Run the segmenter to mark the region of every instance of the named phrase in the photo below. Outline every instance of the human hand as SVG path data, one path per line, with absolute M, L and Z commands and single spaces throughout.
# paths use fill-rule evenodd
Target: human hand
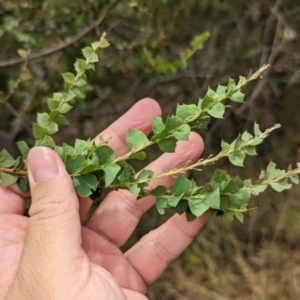
M 208 217 L 207 213 L 192 222 L 187 222 L 185 216 L 175 215 L 158 228 L 147 234 L 130 249 L 124 253 L 119 249 L 128 239 L 137 225 L 141 217 L 154 203 L 153 196 L 137 201 L 135 196 L 124 190 L 109 193 L 87 223 L 82 225 L 92 201 L 88 198 L 78 198 L 73 188 L 71 180 L 62 162 L 56 153 L 49 148 L 38 147 L 31 150 L 27 160 L 28 165 L 32 202 L 29 219 L 23 215 L 26 201 L 16 188 L 6 189 L 0 186 L 0 299 L 10 300 L 15 299 L 81 299 L 119 299 L 139 300 L 147 299 L 144 295 L 148 286 L 156 280 L 170 263 L 186 248 L 204 224 Z M 129 128 L 140 130 L 147 134 L 151 131 L 151 119 L 161 114 L 160 109 L 157 103 L 149 98 L 140 101 L 129 111 L 102 133 L 103 137 L 109 140 L 109 145 L 114 149 L 117 156 L 125 154 L 128 150 L 125 140 L 125 134 Z M 175 153 L 163 154 L 147 167 L 157 174 L 192 163 L 199 157 L 203 149 L 202 139 L 196 133 L 191 133 L 189 142 L 179 142 Z M 163 178 L 155 182 L 156 185 L 170 186 L 175 178 Z

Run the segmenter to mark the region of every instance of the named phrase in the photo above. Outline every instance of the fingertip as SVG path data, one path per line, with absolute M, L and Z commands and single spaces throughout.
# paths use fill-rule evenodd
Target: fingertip
M 191 132 L 189 136 L 189 140 L 187 141 L 178 141 L 176 149 L 176 154 L 181 154 L 185 157 L 197 158 L 198 157 L 203 153 L 204 149 L 204 143 L 202 137 L 198 134 L 194 132 Z
M 138 101 L 135 105 L 136 108 L 140 109 L 141 106 L 144 111 L 151 111 L 153 115 L 157 116 L 161 116 L 162 112 L 161 108 L 158 102 L 155 100 L 149 97 L 147 97 Z

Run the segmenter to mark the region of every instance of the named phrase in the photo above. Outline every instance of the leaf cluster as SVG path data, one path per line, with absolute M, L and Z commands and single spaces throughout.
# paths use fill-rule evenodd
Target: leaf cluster
M 251 81 L 257 79 L 268 66 L 264 66 L 255 73 L 245 77 L 239 77 L 238 82 L 230 78 L 227 85 L 218 85 L 216 90 L 209 88 L 203 98 L 199 99 L 197 104 L 177 105 L 176 113 L 164 120 L 160 117 L 155 117 L 152 122 L 152 134 L 149 138 L 141 131 L 129 129 L 126 135 L 126 142 L 130 151 L 121 157 L 117 157 L 112 149 L 102 137 L 97 141 L 76 139 L 74 146 L 64 144 L 60 146 L 56 145 L 51 135 L 59 131 L 59 126 L 70 125 L 64 115 L 70 111 L 78 98 L 82 98 L 82 89 L 87 83 L 86 71 L 95 69 L 95 65 L 101 56 L 103 51 L 109 44 L 103 35 L 99 41 L 82 50 L 84 59 L 77 59 L 75 63 L 75 73 L 68 72 L 63 74 L 64 86 L 63 92 L 54 93 L 52 97 L 47 99 L 49 112 L 37 113 L 37 122 L 33 124 L 33 135 L 36 140 L 35 146 L 44 146 L 54 149 L 63 161 L 72 179 L 74 187 L 78 195 L 82 197 L 91 197 L 97 205 L 103 194 L 112 190 L 127 189 L 139 199 L 149 196 L 155 197 L 157 210 L 162 214 L 169 208 L 180 214 L 185 212 L 190 221 L 209 210 L 216 215 L 225 215 L 230 221 L 235 217 L 242 222 L 244 212 L 252 211 L 248 207 L 251 195 L 256 195 L 265 190 L 268 185 L 279 192 L 292 187 L 288 180 L 298 184 L 299 168 L 292 170 L 291 166 L 287 171 L 277 170 L 274 163 L 270 163 L 266 171 L 262 171 L 258 181 L 253 185 L 250 180 L 242 180 L 238 177 L 232 177 L 224 171 L 217 169 L 209 182 L 202 186 L 197 186 L 196 182 L 181 175 L 190 170 L 199 170 L 206 165 L 213 164 L 220 159 L 227 157 L 232 164 L 239 167 L 243 166 L 244 160 L 246 156 L 256 155 L 256 146 L 262 143 L 272 130 L 277 129 L 280 125 L 275 125 L 264 132 L 260 130 L 258 125 L 254 124 L 253 134 L 246 131 L 230 143 L 222 141 L 220 152 L 205 159 L 201 159 L 192 165 L 177 169 L 155 176 L 153 171 L 144 169 L 140 172 L 136 171 L 130 163 L 131 160 L 144 160 L 146 155 L 145 149 L 156 143 L 162 152 L 175 152 L 177 140 L 188 141 L 190 132 L 194 128 L 206 129 L 212 118 L 223 119 L 226 107 L 226 101 L 230 100 L 237 103 L 243 103 L 244 97 L 241 89 Z M 17 144 L 22 156 L 16 160 L 4 149 L 0 154 L 0 182 L 6 187 L 16 182 L 24 194 L 29 190 L 26 166 L 26 160 L 30 147 L 22 141 Z M 164 186 L 158 186 L 153 189 L 149 189 L 150 182 L 166 176 L 178 176 L 169 190 Z M 205 36 L 201 36 L 194 40 L 191 46 L 193 50 L 202 46 Z M 186 54 L 185 59 L 190 55 Z

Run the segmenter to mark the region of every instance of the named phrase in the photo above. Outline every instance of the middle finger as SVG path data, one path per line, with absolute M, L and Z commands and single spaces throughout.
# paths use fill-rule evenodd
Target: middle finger
M 138 201 L 136 200 L 136 196 L 125 190 L 121 190 L 110 192 L 94 213 L 90 220 L 87 222 L 86 226 L 106 238 L 117 246 L 122 246 L 130 236 L 137 225 L 141 217 L 155 202 L 154 197 L 150 196 Z M 188 142 L 177 142 L 176 153 L 165 153 L 162 155 L 155 161 L 145 168 L 154 171 L 154 175 L 158 175 L 175 168 L 179 168 L 195 162 L 199 157 L 203 150 L 203 142 L 200 136 L 195 133 L 191 133 L 190 138 Z M 162 178 L 151 183 L 149 187 L 152 189 L 159 185 L 170 187 L 175 178 L 170 176 Z

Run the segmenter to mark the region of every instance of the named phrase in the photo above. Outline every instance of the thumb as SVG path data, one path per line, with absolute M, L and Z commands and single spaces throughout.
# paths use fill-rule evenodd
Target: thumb
M 29 211 L 30 217 L 28 222 L 28 226 L 20 268 L 24 270 L 32 270 L 35 274 L 35 278 L 52 278 L 55 272 L 54 278 L 60 278 L 59 274 L 67 276 L 70 274 L 62 274 L 61 271 L 70 273 L 75 271 L 69 266 L 77 259 L 82 257 L 83 253 L 81 249 L 81 228 L 78 210 L 78 201 L 77 196 L 73 188 L 71 179 L 68 173 L 66 172 L 65 167 L 59 156 L 51 149 L 44 147 L 35 147 L 30 151 L 27 162 L 28 164 L 28 173 L 31 191 L 32 201 L 31 207 Z M 60 271 L 54 267 L 59 266 Z

